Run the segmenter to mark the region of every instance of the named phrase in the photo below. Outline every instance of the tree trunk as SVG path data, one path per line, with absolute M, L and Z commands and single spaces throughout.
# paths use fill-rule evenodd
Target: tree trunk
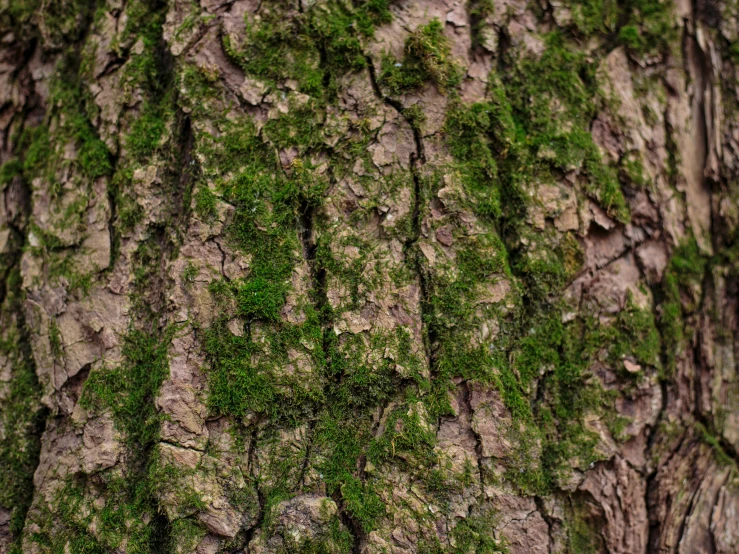
M 739 341 L 739 7 L 735 0 L 565 0 L 100 0 L 0 0 L 0 553 L 493 553 L 739 553 L 739 381 L 736 364 Z

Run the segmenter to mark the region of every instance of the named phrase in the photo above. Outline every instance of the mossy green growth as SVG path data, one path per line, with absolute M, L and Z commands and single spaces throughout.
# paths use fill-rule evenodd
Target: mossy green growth
M 570 501 L 567 511 L 566 529 L 569 549 L 574 554 L 592 554 L 602 550 L 602 536 L 595 530 L 601 527 L 602 523 L 600 521 L 588 516 L 588 509 L 583 498 L 579 496 L 575 496 Z
M 570 47 L 562 34 L 554 32 L 547 37 L 547 48 L 540 58 L 526 57 L 516 61 L 514 68 L 505 84 L 493 73 L 487 101 L 468 106 L 458 102 L 451 106 L 444 129 L 467 190 L 473 196 L 475 212 L 498 220 L 502 219 L 501 202 L 506 204 L 506 222 L 514 228 L 520 227 L 530 199 L 523 189 L 535 182 L 545 182 L 552 179 L 554 174 L 576 170 L 583 176 L 583 188 L 587 194 L 598 201 L 612 217 L 622 222 L 629 220 L 628 207 L 621 191 L 616 169 L 605 163 L 589 131 L 590 123 L 602 101 L 595 77 L 596 66 L 585 55 Z
M 389 415 L 387 422 L 387 428 L 384 434 L 370 445 L 370 459 L 378 463 L 384 459 L 402 454 L 404 459 L 412 464 L 429 465 L 436 461 L 436 454 L 432 451 L 436 441 L 435 432 L 429 422 L 429 418 L 424 404 L 411 396 L 401 407 Z
M 619 171 L 619 177 L 624 184 L 637 189 L 641 189 L 645 188 L 650 184 L 650 180 L 645 175 L 645 171 L 640 153 L 636 152 L 632 152 L 623 156 L 620 162 Z
M 659 327 L 661 332 L 666 376 L 672 375 L 675 370 L 677 357 L 684 348 L 685 316 L 695 312 L 698 307 L 699 298 L 698 289 L 704 276 L 709 260 L 701 251 L 694 237 L 691 235 L 675 249 L 665 272 L 661 286 L 662 292 L 662 300 L 660 307 Z
M 2 179 L 6 180 L 19 175 L 27 184 L 40 177 L 48 183 L 51 196 L 53 221 L 60 226 L 76 226 L 84 215 L 89 199 L 88 194 L 80 194 L 61 209 L 61 202 L 55 202 L 68 191 L 63 190 L 59 178 L 61 172 L 66 170 L 70 182 L 66 188 L 78 187 L 84 191 L 90 191 L 94 180 L 112 173 L 112 161 L 107 147 L 97 136 L 90 120 L 95 111 L 94 104 L 79 79 L 79 64 L 76 56 L 70 54 L 62 57 L 58 63 L 50 83 L 50 107 L 45 121 L 37 126 L 23 128 L 17 138 L 17 150 L 21 155 L 3 166 Z M 31 230 L 42 243 L 37 253 L 47 259 L 50 278 L 65 276 L 70 284 L 70 289 L 80 289 L 85 293 L 91 282 L 91 274 L 81 274 L 74 266 L 74 258 L 51 232 L 43 232 L 36 225 Z M 70 160 L 65 155 L 71 145 L 77 154 Z
M 168 375 L 167 349 L 174 332 L 173 327 L 163 331 L 153 332 L 135 329 L 131 329 L 124 338 L 122 353 L 125 360 L 119 368 L 103 368 L 92 372 L 85 382 L 81 399 L 82 404 L 85 408 L 99 411 L 110 408 L 119 429 L 124 432 L 126 440 L 130 445 L 140 449 L 147 448 L 157 441 L 159 429 L 159 416 L 153 402 L 163 381 Z
M 194 199 L 194 211 L 196 215 L 204 221 L 208 222 L 213 220 L 217 214 L 217 197 L 206 185 L 201 183 L 197 188 L 193 197 Z
M 11 30 L 22 39 L 43 38 L 45 48 L 51 50 L 59 50 L 80 40 L 84 30 L 95 14 L 95 4 L 81 0 L 61 0 L 51 3 L 46 3 L 39 0 L 16 0 L 3 5 L 0 9 L 0 25 L 3 30 Z
M 292 287 L 293 270 L 302 257 L 299 226 L 301 216 L 319 204 L 327 183 L 310 165 L 297 158 L 286 172 L 279 170 L 273 149 L 247 120 L 235 124 L 224 122 L 221 135 L 217 138 L 206 135 L 198 136 L 197 148 L 204 157 L 203 176 L 215 184 L 212 202 L 219 195 L 235 207 L 235 214 L 226 232 L 232 246 L 249 258 L 249 271 L 246 277 L 231 282 L 217 281 L 211 284 L 211 290 L 225 306 L 233 304 L 233 316 L 239 316 L 246 324 L 248 333 L 236 337 L 226 327 L 226 320 L 219 320 L 205 332 L 206 351 L 211 364 L 209 405 L 217 413 L 244 416 L 251 412 L 265 413 L 276 422 L 289 425 L 305 418 L 322 398 L 322 383 L 318 378 L 304 387 L 298 365 L 320 374 L 324 361 L 319 316 L 310 298 L 299 298 L 296 308 L 306 316 L 301 324 L 289 324 L 280 314 Z M 263 133 L 284 146 L 299 144 L 301 138 L 271 127 Z M 291 363 L 297 372 L 291 377 L 283 370 Z
M 316 424 L 314 444 L 314 448 L 325 460 L 316 467 L 320 472 L 330 494 L 339 492 L 348 502 L 346 508 L 351 516 L 356 520 L 367 533 L 373 530 L 377 520 L 385 514 L 385 507 L 372 486 L 372 479 L 364 482 L 355 475 L 357 463 L 367 445 L 371 440 L 371 419 L 368 414 L 357 410 L 347 409 L 346 405 L 334 405 L 327 403 Z
M 660 367 L 661 338 L 652 312 L 637 307 L 630 297 L 626 306 L 618 315 L 615 323 L 602 332 L 604 344 L 608 344 L 608 352 L 609 360 L 613 366 L 617 367 L 620 361 L 631 355 L 641 365 L 651 367 Z
M 45 412 L 40 404 L 41 390 L 30 354 L 19 329 L 9 321 L 8 307 L 19 301 L 20 277 L 16 269 L 12 271 L 5 284 L 7 292 L 6 300 L 0 311 L 0 320 L 6 322 L 0 340 L 0 353 L 6 361 L 10 379 L 3 382 L 3 409 L 0 413 L 0 426 L 3 430 L 0 440 L 0 505 L 9 512 L 10 518 L 8 525 L 11 538 L 16 541 L 10 547 L 10 554 L 20 554 L 20 538 L 27 512 L 33 497 L 33 476 L 38 460 L 40 448 L 40 440 Z M 21 305 L 15 304 L 14 309 L 21 309 Z
M 672 0 L 629 0 L 621 8 L 625 15 L 626 21 L 618 32 L 618 41 L 629 49 L 635 56 L 652 56 L 665 54 L 678 40 L 680 33 L 673 14 L 674 5 Z
M 702 441 L 712 449 L 716 460 L 722 465 L 727 466 L 733 466 L 736 470 L 737 466 L 737 463 L 733 457 L 727 453 L 721 443 L 720 439 L 705 426 L 701 423 L 696 421 L 694 425 Z
M 167 116 L 165 112 L 166 101 L 164 101 L 164 106 L 161 102 L 154 105 L 147 103 L 144 107 L 143 111 L 133 123 L 130 131 L 126 138 L 126 147 L 138 160 L 145 160 L 151 156 L 157 148 L 165 132 L 167 123 Z
M 10 29 L 23 30 L 22 36 L 32 28 L 36 31 L 31 24 L 32 16 L 39 10 L 40 4 L 40 0 L 19 0 L 14 2 L 6 4 L 0 12 L 0 26 L 3 30 Z
M 485 507 L 468 517 L 458 522 L 450 534 L 454 537 L 454 545 L 450 550 L 450 554 L 464 554 L 470 552 L 474 552 L 478 554 L 485 554 L 504 553 L 508 552 L 505 539 L 496 540 L 491 532 L 496 526 L 495 511 L 489 507 Z
M 432 82 L 443 91 L 451 90 L 459 84 L 463 75 L 461 68 L 457 62 L 452 58 L 449 42 L 443 33 L 444 28 L 442 23 L 437 19 L 433 19 L 427 24 L 421 25 L 406 39 L 404 49 L 404 57 L 400 62 L 390 55 L 386 55 L 383 59 L 379 79 L 380 86 L 388 90 L 390 94 L 397 95 L 419 89 L 427 83 Z
M 601 346 L 597 331 L 592 322 L 577 320 L 566 325 L 562 323 L 559 311 L 555 309 L 547 315 L 528 323 L 529 329 L 513 347 L 512 366 L 521 377 L 522 384 L 526 387 L 531 379 L 539 378 L 538 386 L 547 391 L 547 401 L 538 406 L 535 420 L 544 436 L 542 458 L 543 478 L 539 485 L 547 489 L 555 484 L 561 470 L 567 469 L 574 460 L 578 467 L 585 467 L 596 459 L 593 449 L 596 441 L 594 436 L 583 427 L 582 421 L 586 413 L 599 410 L 601 401 L 598 387 L 588 382 L 587 368 Z
M 541 375 L 538 385 L 547 391 L 548 400 L 539 407 L 537 422 L 548 438 L 544 450 L 544 468 L 549 480 L 556 479 L 561 469 L 565 470 L 574 459 L 579 467 L 584 467 L 598 459 L 594 449 L 598 439 L 593 433 L 585 429 L 582 422 L 586 413 L 599 413 L 608 407 L 607 399 L 598 385 L 588 373 L 593 362 L 607 363 L 621 376 L 631 378 L 623 368 L 623 359 L 631 357 L 645 368 L 659 367 L 660 340 L 652 313 L 641 309 L 629 302 L 626 308 L 608 324 L 593 318 L 579 318 L 567 324 L 562 323 L 559 311 L 555 309 L 550 316 L 540 319 L 517 343 L 513 350 L 512 364 L 524 385 Z
M 251 413 L 266 414 L 272 421 L 292 426 L 305 419 L 316 405 L 321 403 L 323 392 L 320 380 L 313 378 L 311 382 L 304 382 L 307 376 L 297 373 L 301 364 L 309 371 L 319 373 L 323 362 L 321 349 L 321 332 L 317 314 L 306 307 L 307 320 L 301 325 L 284 324 L 259 333 L 265 333 L 258 341 L 248 335 L 235 336 L 226 328 L 225 321 L 219 321 L 205 332 L 205 348 L 210 362 L 208 403 L 213 413 L 243 417 Z M 283 369 L 292 363 L 294 375 Z M 291 354 L 299 357 L 291 359 Z
M 484 505 L 465 518 L 457 520 L 456 525 L 452 528 L 450 535 L 453 540 L 448 541 L 443 544 L 435 537 L 429 539 L 424 537 L 419 543 L 419 551 L 430 554 L 465 554 L 473 552 L 477 554 L 504 554 L 509 552 L 505 538 L 495 539 L 493 531 L 497 526 L 494 508 Z
M 124 67 L 122 83 L 126 94 L 130 94 L 135 86 L 146 92 L 144 102 L 156 102 L 157 97 L 167 93 L 171 80 L 171 69 L 167 67 L 167 58 L 161 55 L 160 47 L 164 46 L 162 35 L 162 28 L 168 10 L 165 2 L 151 2 L 147 0 L 133 0 L 125 5 L 125 27 L 121 33 L 120 40 L 134 42 L 139 39 L 143 46 L 139 51 L 131 52 L 129 59 Z
M 151 554 L 168 551 L 168 536 L 165 530 L 165 523 L 153 500 L 156 493 L 156 485 L 147 478 L 128 478 L 104 472 L 96 481 L 84 476 L 70 477 L 65 486 L 57 492 L 53 504 L 57 507 L 53 513 L 46 507 L 42 507 L 41 517 L 53 518 L 54 526 L 53 531 L 43 526 L 29 537 L 30 541 L 41 547 L 41 551 L 56 554 L 70 552 L 101 554 L 119 549 L 125 541 L 126 551 L 139 554 Z M 106 498 L 104 506 L 95 505 L 91 498 Z M 94 522 L 95 536 L 89 531 Z
M 425 302 L 424 311 L 425 322 L 435 339 L 436 377 L 432 382 L 428 401 L 431 418 L 447 414 L 449 409 L 447 395 L 453 378 L 459 376 L 469 379 L 478 379 L 490 382 L 494 377 L 494 369 L 487 344 L 474 348 L 469 347 L 470 335 L 477 332 L 482 319 L 498 316 L 495 307 L 487 308 L 480 314 L 477 300 L 481 287 L 510 278 L 510 272 L 506 250 L 496 233 L 488 233 L 469 238 L 466 244 L 460 244 L 456 265 L 457 272 L 436 272 L 430 276 L 428 285 L 433 291 Z
M 261 276 L 248 280 L 237 289 L 237 300 L 240 314 L 249 320 L 260 319 L 275 322 L 279 321 L 280 310 L 285 302 L 286 287 L 284 283 L 274 282 Z
M 351 554 L 353 546 L 353 540 L 351 532 L 342 524 L 337 516 L 332 516 L 323 531 L 316 536 L 297 539 L 287 530 L 283 529 L 278 530 L 283 539 L 282 544 L 275 550 L 275 554 Z M 323 516 L 329 518 L 328 513 Z
M 614 0 L 572 0 L 567 6 L 571 12 L 572 24 L 579 34 L 586 36 L 590 36 L 597 33 L 610 33 L 614 31 L 617 25 L 620 12 L 618 2 Z
M 563 309 L 558 300 L 562 290 L 582 266 L 583 252 L 574 234 L 532 229 L 525 220 L 537 184 L 560 180 L 562 173 L 577 171 L 583 192 L 600 203 L 615 220 L 627 222 L 630 214 L 621 190 L 617 168 L 605 163 L 589 132 L 590 122 L 604 102 L 595 78 L 596 64 L 568 44 L 565 34 L 555 32 L 546 37 L 546 49 L 541 56 L 509 60 L 513 67 L 505 83 L 492 74 L 487 101 L 469 106 L 453 100 L 444 129 L 469 206 L 489 227 L 503 230 L 505 242 L 498 240 L 500 256 L 477 248 L 483 259 L 505 261 L 482 272 L 467 271 L 463 256 L 458 256 L 456 280 L 446 283 L 437 276 L 443 273 L 437 266 L 428 281 L 433 293 L 424 311 L 435 345 L 437 379 L 431 392 L 433 412 L 443 415 L 452 377 L 475 379 L 497 387 L 514 420 L 508 432 L 512 443 L 520 446 L 512 452 L 506 479 L 524 493 L 545 494 L 555 488 L 573 465 L 584 469 L 597 458 L 597 435 L 584 424 L 586 414 L 600 413 L 609 406 L 589 368 L 598 359 L 619 369 L 628 355 L 646 367 L 658 367 L 660 343 L 653 315 L 631 306 L 608 326 L 585 316 L 563 324 Z M 497 274 L 498 278 L 517 277 L 518 286 L 510 295 L 521 302 L 507 318 L 496 317 L 503 327 L 495 341 L 470 349 L 461 338 L 476 330 L 473 310 L 476 288 Z M 532 405 L 533 384 L 546 396 Z
M 110 174 L 112 170 L 112 162 L 106 145 L 98 138 L 90 121 L 97 109 L 90 95 L 82 85 L 79 75 L 79 60 L 72 58 L 63 58 L 52 81 L 50 89 L 51 102 L 59 118 L 59 126 L 54 140 L 61 148 L 69 141 L 73 141 L 78 148 L 77 157 L 74 163 L 78 164 L 82 174 L 90 179 Z M 59 159 L 59 163 L 66 163 Z
M 256 22 L 246 17 L 246 35 L 243 44 L 237 44 L 233 38 L 224 36 L 224 46 L 227 54 L 249 74 L 275 84 L 281 84 L 289 79 L 297 82 L 299 91 L 319 99 L 334 95 L 337 89 L 336 78 L 343 73 L 362 69 L 367 65 L 361 41 L 373 35 L 375 25 L 390 22 L 389 0 L 367 0 L 351 4 L 335 0 L 313 4 L 300 14 L 292 13 L 286 4 L 274 1 L 263 3 L 260 10 L 260 19 Z
M 306 105 L 298 106 L 292 101 L 289 112 L 267 122 L 264 127 L 264 133 L 267 138 L 276 145 L 283 148 L 291 146 L 296 147 L 302 152 L 312 148 L 316 148 L 322 144 L 322 132 L 323 114 L 319 103 L 315 101 L 309 101 Z M 297 176 L 307 176 L 304 171 Z M 303 170 L 302 164 L 298 169 Z
M 571 48 L 561 34 L 554 32 L 547 37 L 547 49 L 538 59 L 528 58 L 519 61 L 518 70 L 505 88 L 513 109 L 514 118 L 520 127 L 519 132 L 534 159 L 549 164 L 554 168 L 566 171 L 579 169 L 586 179 L 585 191 L 598 200 L 611 217 L 625 223 L 628 219 L 628 209 L 620 188 L 615 169 L 603 162 L 601 155 L 589 132 L 589 125 L 600 104 L 600 96 L 595 77 L 596 65 L 587 59 L 584 53 Z
M 41 175 L 52 155 L 51 140 L 49 134 L 49 129 L 47 125 L 43 124 L 37 126 L 25 128 L 18 141 L 20 151 L 23 152 L 23 159 L 22 163 L 15 167 L 16 171 L 20 169 L 17 174 L 22 174 L 29 178 L 36 176 Z M 14 166 L 10 166 L 9 169 L 14 168 Z
M 370 474 L 363 480 L 356 476 L 357 463 L 363 455 L 374 464 L 399 462 L 401 452 L 410 457 L 418 456 L 428 459 L 431 453 L 429 448 L 433 441 L 433 434 L 424 431 L 423 407 L 412 397 L 390 416 L 391 421 L 387 426 L 388 431 L 375 439 L 372 432 L 375 411 L 406 388 L 396 370 L 396 364 L 404 366 L 410 375 L 410 379 L 419 380 L 420 361 L 409 354 L 408 336 L 401 329 L 388 336 L 373 334 L 368 338 L 358 334 L 339 338 L 332 330 L 325 333 L 326 358 L 331 361 L 326 366 L 326 399 L 316 423 L 314 439 L 314 449 L 320 461 L 317 465 L 329 493 L 340 492 L 350 517 L 368 533 L 374 529 L 378 520 L 385 515 L 385 507 L 375 489 L 376 481 Z M 395 360 L 373 361 L 372 353 L 390 351 L 399 354 Z
M 524 286 L 523 293 L 527 300 L 535 305 L 550 303 L 582 266 L 583 260 L 583 252 L 576 238 L 570 233 L 558 234 L 549 229 L 542 233 L 532 233 L 527 229 L 522 229 L 520 239 L 528 241 L 528 245 L 518 251 L 514 257 L 513 268 L 515 273 L 522 281 Z
M 458 167 L 465 188 L 472 196 L 474 209 L 478 213 L 497 219 L 502 216 L 501 201 L 503 183 L 499 171 L 499 162 L 505 163 L 510 148 L 515 145 L 515 125 L 510 104 L 505 97 L 505 91 L 499 85 L 492 90 L 490 101 L 467 106 L 458 101 L 454 101 L 447 113 L 447 119 L 444 129 L 454 157 L 461 162 Z
M 571 0 L 562 6 L 569 10 L 570 22 L 566 29 L 577 36 L 588 38 L 595 36 L 616 41 L 628 48 L 632 56 L 658 56 L 666 53 L 670 48 L 674 47 L 679 36 L 679 28 L 674 16 L 674 2 L 670 0 L 629 0 L 625 2 L 618 2 L 614 0 Z

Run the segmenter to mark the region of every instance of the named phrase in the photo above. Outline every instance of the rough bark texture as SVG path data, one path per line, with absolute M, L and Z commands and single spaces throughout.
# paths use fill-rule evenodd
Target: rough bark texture
M 530 0 L 1 0 L 0 16 L 0 553 L 493 553 L 739 553 L 739 382 L 736 365 L 739 346 L 739 8 L 735 0 Z

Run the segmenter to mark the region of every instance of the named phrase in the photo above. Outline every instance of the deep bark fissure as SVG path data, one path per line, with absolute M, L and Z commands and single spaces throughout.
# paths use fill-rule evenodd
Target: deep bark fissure
M 415 246 L 421 235 L 421 210 L 423 203 L 423 191 L 421 168 L 426 163 L 425 150 L 421 129 L 406 113 L 402 103 L 384 94 L 380 87 L 373 61 L 370 56 L 366 56 L 366 60 L 371 84 L 376 97 L 395 110 L 402 119 L 408 124 L 412 131 L 415 145 L 415 152 L 411 153 L 409 161 L 410 174 L 413 184 L 411 214 L 411 235 L 404 243 L 405 260 L 410 262 L 418 278 L 421 294 L 420 311 L 427 360 L 432 379 L 436 373 L 435 348 L 438 342 L 435 328 L 431 322 L 430 303 L 432 292 L 428 276 L 421 265 L 419 254 Z
M 1 196 L 0 208 L 5 211 L 9 233 L 5 250 L 0 256 L 0 260 L 5 270 L 0 277 L 0 309 L 8 319 L 7 324 L 14 323 L 18 334 L 14 339 L 18 357 L 13 371 L 9 376 L 12 381 L 28 380 L 32 390 L 40 396 L 41 390 L 31 337 L 32 329 L 28 326 L 23 304 L 24 294 L 21 281 L 16 277 L 22 274 L 22 256 L 28 245 L 28 221 L 32 211 L 32 187 L 22 175 L 16 175 L 6 184 Z M 14 524 L 24 528 L 35 493 L 34 477 L 39 465 L 43 438 L 51 410 L 36 399 L 33 414 L 23 414 L 27 417 L 26 424 L 27 442 L 25 448 L 30 455 L 28 471 L 25 475 L 16 475 L 16 479 L 23 479 L 21 497 L 16 499 L 18 504 L 1 508 L 9 508 L 11 517 L 1 525 Z M 34 88 L 29 93 L 28 101 L 16 115 L 20 120 L 20 130 L 33 119 L 34 112 L 38 112 L 39 99 Z M 35 40 L 23 51 L 23 59 L 16 72 L 17 76 L 28 71 L 28 65 L 38 45 Z M 13 545 L 20 545 L 21 535 L 16 534 L 19 530 L 10 528 Z M 10 154 L 22 157 L 24 153 L 17 151 L 17 145 L 13 145 Z M 3 427 L 1 435 L 4 440 L 11 431 Z M 0 339 L 6 339 L 5 334 L 10 330 L 2 329 Z M 8 145 L 9 127 L 4 143 Z M 8 467 L 1 470 L 10 472 L 12 468 Z M 7 367 L 8 358 L 1 363 Z
M 473 423 L 475 412 L 472 406 L 471 397 L 471 390 L 468 382 L 464 381 L 462 384 L 463 390 L 463 398 L 469 413 L 470 423 L 470 430 L 474 436 L 476 441 L 475 450 L 478 474 L 480 481 L 480 485 L 481 493 L 484 489 L 485 479 L 483 461 L 483 444 L 482 439 L 478 432 L 475 429 Z
M 28 193 L 23 195 L 20 214 L 21 224 L 15 222 L 12 228 L 14 237 L 10 240 L 15 240 L 19 243 L 6 255 L 10 257 L 5 275 L 2 276 L 0 294 L 0 306 L 4 310 L 10 294 L 16 299 L 8 308 L 15 320 L 15 324 L 19 333 L 16 346 L 21 359 L 21 367 L 15 367 L 16 372 L 26 372 L 28 377 L 16 374 L 11 375 L 11 379 L 30 379 L 32 388 L 40 392 L 40 385 L 37 374 L 31 339 L 31 330 L 28 326 L 22 304 L 22 296 L 21 283 L 12 277 L 12 273 L 17 271 L 27 242 L 26 221 L 30 213 L 30 194 L 22 178 L 18 177 L 16 185 Z M 29 416 L 28 421 L 29 428 L 27 450 L 31 453 L 30 470 L 24 477 L 26 481 L 24 485 L 24 494 L 19 505 L 10 507 L 14 510 L 19 510 L 18 515 L 13 514 L 13 519 L 24 524 L 34 496 L 34 486 L 33 477 L 40 463 L 41 443 L 51 412 L 48 407 L 39 404 L 36 408 L 35 413 Z M 19 541 L 21 536 L 13 536 L 13 541 Z M 10 467 L 3 470 L 10 471 Z

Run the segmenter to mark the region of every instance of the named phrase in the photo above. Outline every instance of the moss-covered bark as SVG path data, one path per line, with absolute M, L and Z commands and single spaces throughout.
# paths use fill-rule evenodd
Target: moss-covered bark
M 739 393 L 736 365 L 737 332 L 738 18 L 735 3 L 447 0 L 19 1 L 0 3 L 0 127 L 0 552 L 353 553 L 737 552 Z

